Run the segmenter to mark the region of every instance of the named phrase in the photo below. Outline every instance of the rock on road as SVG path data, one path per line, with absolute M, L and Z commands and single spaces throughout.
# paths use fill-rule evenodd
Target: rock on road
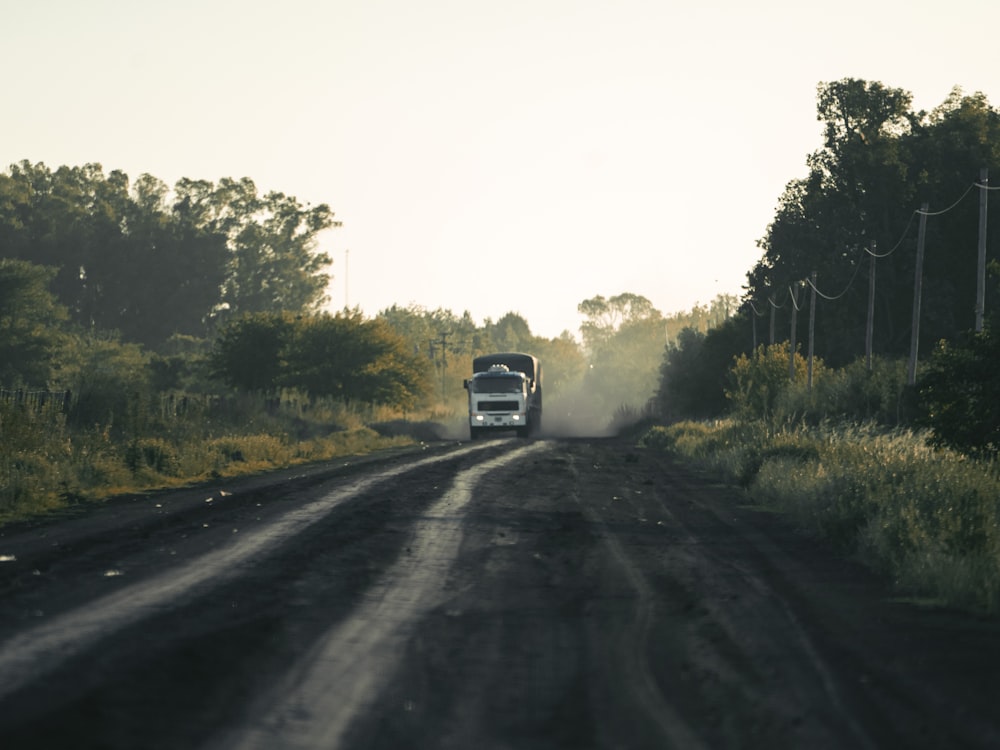
M 114 501 L 85 514 L 0 529 L 0 744 L 4 748 L 518 748 L 1000 748 L 1000 623 L 898 601 L 883 583 L 772 514 L 748 506 L 742 493 L 618 440 L 512 440 L 440 443 L 204 487 Z

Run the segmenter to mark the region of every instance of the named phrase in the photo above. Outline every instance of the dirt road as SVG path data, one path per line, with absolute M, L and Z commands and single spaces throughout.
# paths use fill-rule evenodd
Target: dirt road
M 63 520 L 0 529 L 0 745 L 5 748 L 601 748 L 1000 748 L 1000 623 L 894 601 L 884 585 L 771 514 L 746 506 L 742 494 L 617 440 L 513 440 L 439 444 L 219 485 L 124 500 Z

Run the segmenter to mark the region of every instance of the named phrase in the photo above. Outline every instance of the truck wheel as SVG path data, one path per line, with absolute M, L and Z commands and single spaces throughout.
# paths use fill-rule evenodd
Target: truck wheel
M 470 427 L 470 440 L 478 440 L 481 436 L 481 428 L 474 427 Z

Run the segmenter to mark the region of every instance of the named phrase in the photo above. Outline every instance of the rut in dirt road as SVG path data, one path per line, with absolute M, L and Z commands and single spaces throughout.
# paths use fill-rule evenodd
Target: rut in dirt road
M 424 613 L 439 605 L 445 596 L 442 590 L 462 538 L 463 514 L 478 484 L 490 480 L 490 472 L 552 447 L 546 443 L 536 443 L 499 456 L 459 473 L 448 491 L 421 516 L 420 527 L 407 547 L 406 557 L 385 573 L 373 586 L 347 620 L 321 639 L 262 703 L 263 720 L 255 718 L 259 712 L 251 712 L 252 726 L 218 745 L 236 750 L 301 749 L 337 747 L 351 720 L 373 699 L 392 671 L 416 621 Z
M 298 534 L 327 515 L 337 505 L 404 473 L 480 450 L 483 446 L 470 446 L 449 453 L 412 462 L 357 481 L 314 502 L 292 511 L 259 532 L 243 536 L 234 542 L 144 582 L 130 586 L 81 608 L 66 613 L 0 644 L 0 699 L 102 639 L 127 626 L 175 606 L 180 597 L 195 596 L 240 574 L 242 567 Z
M 229 487 L 206 503 L 203 490 L 163 494 L 154 504 L 129 501 L 74 520 L 0 533 L 0 552 L 18 552 L 0 571 L 0 741 L 3 749 L 186 750 L 304 749 L 562 750 L 732 748 L 1000 748 L 1000 623 L 892 600 L 891 588 L 784 520 L 750 505 L 744 493 L 675 465 L 667 458 L 615 439 L 524 441 L 514 439 L 434 446 Z
M 1000 700 L 1000 626 L 959 619 L 946 629 L 935 615 L 889 601 L 888 592 L 870 574 L 841 560 L 792 526 L 747 506 L 741 492 L 707 481 L 616 441 L 564 442 L 515 473 L 502 472 L 469 505 L 463 542 L 447 588 L 452 598 L 424 615 L 405 644 L 395 645 L 406 653 L 375 702 L 346 732 L 343 747 L 388 750 L 392 748 L 650 748 L 887 748 L 996 747 L 1000 732 L 990 699 Z M 966 663 L 982 660 L 968 676 L 947 665 L 960 650 Z

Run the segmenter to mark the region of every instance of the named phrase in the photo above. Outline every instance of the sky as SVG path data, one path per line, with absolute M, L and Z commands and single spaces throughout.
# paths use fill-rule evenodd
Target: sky
M 135 178 L 145 172 L 164 181 L 250 177 L 262 193 L 276 189 L 309 205 L 328 204 L 342 225 L 319 236 L 319 247 L 333 258 L 329 308 L 358 307 L 369 317 L 395 304 L 470 313 L 478 324 L 513 311 L 523 316 L 536 335 L 579 334 L 579 302 L 599 295 L 640 294 L 666 315 L 709 303 L 720 294 L 739 296 L 786 184 L 806 174 L 806 157 L 823 144 L 816 114 L 817 84 L 856 77 L 910 91 L 916 111 L 934 109 L 958 86 L 1000 107 L 1000 68 L 991 54 L 989 30 L 1000 27 L 1000 4 L 974 0 L 842 0 L 836 4 L 796 0 L 507 0 L 501 3 L 476 0 L 155 0 L 6 0 L 0 7 L 0 64 L 6 75 L 0 106 L 0 170 L 25 160 L 54 168 L 97 163 Z

